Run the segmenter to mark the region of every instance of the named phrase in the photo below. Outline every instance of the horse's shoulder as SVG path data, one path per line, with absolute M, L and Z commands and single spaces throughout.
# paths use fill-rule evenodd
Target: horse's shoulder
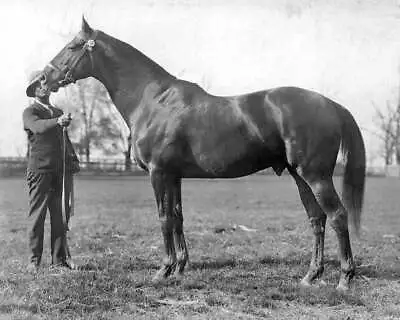
M 165 106 L 170 106 L 177 103 L 177 102 L 181 100 L 182 96 L 182 94 L 177 86 L 173 85 L 169 85 L 167 86 L 161 88 L 161 89 L 155 97 L 156 102 L 160 105 Z
M 161 88 L 155 98 L 157 102 L 163 106 L 167 106 L 172 107 L 172 106 L 189 107 L 194 106 L 196 102 L 200 99 L 204 98 L 205 92 L 200 86 L 195 83 L 183 80 L 177 80 Z

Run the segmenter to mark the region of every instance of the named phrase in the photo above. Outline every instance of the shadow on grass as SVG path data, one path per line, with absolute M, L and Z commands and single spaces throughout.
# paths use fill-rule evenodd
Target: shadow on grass
M 252 305 L 256 307 L 261 307 L 274 308 L 276 301 L 292 301 L 311 306 L 320 305 L 335 306 L 345 304 L 355 306 L 365 306 L 366 303 L 359 292 L 355 290 L 345 293 L 337 291 L 334 286 L 328 285 L 318 287 L 304 288 L 300 286 L 298 280 L 285 275 L 266 276 L 262 273 L 258 274 L 238 274 L 234 273 L 230 275 L 220 275 L 213 277 L 212 281 L 206 286 L 215 289 L 222 291 L 229 295 L 242 295 Z
M 107 271 L 113 269 L 116 271 L 126 272 L 130 272 L 140 270 L 155 270 L 159 268 L 159 265 L 156 264 L 137 257 L 133 258 L 126 259 L 122 259 L 118 256 L 108 256 L 100 260 L 96 259 L 90 260 L 78 266 L 78 270 L 83 271 Z
M 395 280 L 399 280 L 400 278 L 400 265 L 392 265 L 388 266 L 376 265 L 362 265 L 358 267 L 357 268 L 357 275 L 376 279 Z
M 227 268 L 242 267 L 247 267 L 251 269 L 253 267 L 259 268 L 261 266 L 278 266 L 297 267 L 308 268 L 309 263 L 312 256 L 308 254 L 301 257 L 297 254 L 293 254 L 286 257 L 271 256 L 267 256 L 263 258 L 256 260 L 244 260 L 233 258 L 221 258 L 214 260 L 200 261 L 190 262 L 190 268 L 194 270 L 202 270 L 206 269 L 215 270 Z M 339 268 L 340 266 L 339 262 L 334 259 L 325 259 L 325 267 Z
M 185 287 L 189 290 L 201 288 L 217 289 L 229 295 L 242 296 L 249 304 L 250 308 L 276 308 L 276 301 L 292 301 L 308 305 L 322 305 L 335 306 L 343 304 L 358 306 L 366 305 L 359 292 L 354 291 L 344 294 L 336 290 L 332 284 L 319 287 L 305 288 L 299 286 L 299 281 L 304 274 L 308 267 L 310 256 L 291 255 L 287 257 L 268 256 L 258 260 L 246 261 L 229 258 L 210 261 L 191 263 L 191 269 L 203 271 L 197 280 L 191 282 L 190 286 Z M 340 266 L 336 259 L 328 259 L 325 264 L 329 281 L 336 285 L 336 279 Z M 203 274 L 209 269 L 210 274 Z
M 266 256 L 260 259 L 248 260 L 244 260 L 233 258 L 216 258 L 218 259 L 207 258 L 201 261 L 191 261 L 187 269 L 196 271 L 209 270 L 237 269 L 246 272 L 253 271 L 265 267 L 269 267 L 274 269 L 282 267 L 283 277 L 289 277 L 300 280 L 307 270 L 311 256 L 308 254 L 303 256 L 293 253 L 285 257 L 273 256 Z M 147 270 L 145 271 L 157 270 L 160 266 L 158 262 L 153 261 L 149 261 L 139 257 L 131 257 L 127 259 L 119 256 L 108 256 L 101 260 L 93 259 L 82 264 L 77 268 L 82 271 L 103 271 L 113 269 L 118 272 L 132 272 L 140 270 Z M 387 266 L 377 265 L 363 265 L 358 260 L 357 265 L 356 274 L 370 278 L 392 280 L 396 280 L 400 278 L 400 267 L 392 264 Z M 325 261 L 325 276 L 332 277 L 332 272 L 338 273 L 340 269 L 340 264 L 338 260 L 334 258 L 327 258 Z M 290 274 L 285 273 L 285 270 L 290 270 Z
M 129 289 L 123 294 L 129 297 L 128 292 L 134 288 L 138 289 L 142 287 L 164 288 L 169 288 L 175 294 L 200 290 L 212 292 L 216 289 L 228 296 L 241 296 L 250 309 L 265 308 L 276 308 L 278 302 L 292 301 L 312 306 L 317 305 L 337 306 L 343 304 L 355 306 L 363 306 L 367 304 L 364 300 L 359 286 L 355 289 L 345 294 L 338 292 L 334 287 L 337 283 L 340 266 L 339 262 L 333 258 L 326 259 L 325 270 L 326 279 L 329 285 L 305 289 L 299 286 L 299 281 L 308 268 L 310 256 L 293 253 L 284 257 L 274 256 L 267 256 L 257 259 L 243 260 L 232 258 L 213 259 L 209 257 L 202 260 L 191 262 L 184 280 L 182 284 L 171 282 L 167 282 L 159 287 L 154 286 L 142 278 L 142 282 L 132 283 Z M 138 257 L 114 256 L 109 255 L 101 259 L 97 258 L 82 264 L 79 269 L 83 271 L 98 271 L 112 279 L 123 277 L 128 273 L 136 273 L 143 271 L 157 270 L 159 266 L 154 260 L 143 259 Z M 373 266 L 361 267 L 358 273 L 369 277 L 385 277 L 400 278 L 400 271 L 394 267 L 383 269 L 377 269 Z M 210 308 L 216 303 L 221 304 L 217 296 L 206 301 Z M 146 298 L 129 296 L 133 299 L 138 301 Z

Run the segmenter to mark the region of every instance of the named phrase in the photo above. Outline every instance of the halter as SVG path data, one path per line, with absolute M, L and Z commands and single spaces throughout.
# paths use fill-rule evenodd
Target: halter
M 94 70 L 94 64 L 92 54 L 92 52 L 96 44 L 95 39 L 97 34 L 96 30 L 94 33 L 94 37 L 91 39 L 87 40 L 80 50 L 79 54 L 76 58 L 72 63 L 71 66 L 66 65 L 63 69 L 53 64 L 52 62 L 48 63 L 48 67 L 57 71 L 61 73 L 65 73 L 64 79 L 60 80 L 59 83 L 62 86 L 66 85 L 70 83 L 75 83 L 77 79 L 74 78 L 73 73 L 74 70 L 86 52 L 88 52 L 90 60 L 91 60 L 92 70 Z

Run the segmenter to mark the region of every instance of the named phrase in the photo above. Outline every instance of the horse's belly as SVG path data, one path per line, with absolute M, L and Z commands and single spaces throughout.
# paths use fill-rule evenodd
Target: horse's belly
M 280 155 L 265 148 L 259 148 L 246 152 L 227 152 L 227 150 L 214 150 L 211 152 L 205 152 L 198 155 L 196 161 L 184 167 L 182 171 L 184 177 L 191 178 L 199 178 L 203 177 L 208 178 L 234 178 L 249 175 L 272 166 L 281 159 Z

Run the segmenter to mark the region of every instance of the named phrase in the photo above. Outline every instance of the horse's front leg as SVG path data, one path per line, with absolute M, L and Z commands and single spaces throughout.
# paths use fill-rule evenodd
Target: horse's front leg
M 189 258 L 188 251 L 183 230 L 183 217 L 181 195 L 181 178 L 176 178 L 173 182 L 173 195 L 174 229 L 174 234 L 175 246 L 177 254 L 177 263 L 175 273 L 175 277 L 180 280 L 183 275 L 184 269 Z
M 174 242 L 174 209 L 173 184 L 174 178 L 164 172 L 157 170 L 152 170 L 150 174 L 152 186 L 154 190 L 161 227 L 164 243 L 165 251 L 165 255 L 163 259 L 161 268 L 156 274 L 153 279 L 154 282 L 158 282 L 167 277 L 175 270 L 177 260 Z

